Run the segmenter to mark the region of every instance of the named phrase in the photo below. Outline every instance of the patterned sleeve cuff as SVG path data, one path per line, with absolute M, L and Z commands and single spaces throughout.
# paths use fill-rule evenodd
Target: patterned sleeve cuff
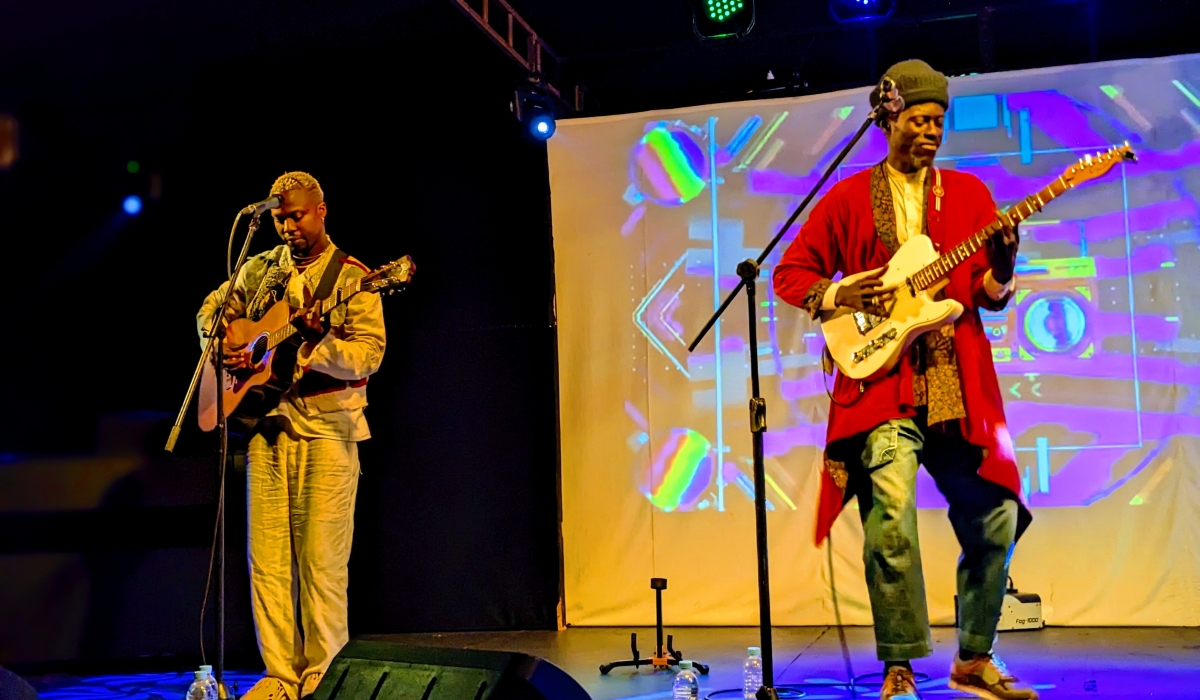
M 1002 284 L 996 280 L 992 271 L 988 270 L 985 274 L 983 281 L 984 290 L 992 300 L 998 301 L 1003 299 L 1014 291 L 1016 282 L 1016 274 L 1006 283 Z
M 821 312 L 826 292 L 832 283 L 830 279 L 821 279 L 811 286 L 805 296 L 803 307 L 810 315 L 814 319 L 818 318 Z

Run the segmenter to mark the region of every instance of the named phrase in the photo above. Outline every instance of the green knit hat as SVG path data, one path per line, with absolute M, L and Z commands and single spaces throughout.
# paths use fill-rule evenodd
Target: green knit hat
M 933 102 L 941 105 L 945 110 L 949 108 L 948 82 L 945 76 L 923 61 L 915 59 L 900 62 L 889 68 L 883 76 L 892 80 L 904 101 L 906 108 L 922 103 Z M 870 101 L 873 109 L 879 102 L 878 88 L 872 90 Z

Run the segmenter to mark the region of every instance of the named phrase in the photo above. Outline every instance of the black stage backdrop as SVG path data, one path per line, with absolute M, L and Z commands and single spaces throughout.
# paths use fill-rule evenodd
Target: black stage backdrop
M 370 381 L 368 418 L 375 437 L 361 446 L 362 467 L 351 570 L 351 633 L 555 627 L 560 578 L 553 268 L 545 148 L 522 139 L 508 107 L 517 67 L 447 0 L 390 4 L 275 3 L 258 11 L 227 1 L 194 8 L 137 1 L 76 17 L 69 5 L 22 8 L 1 33 L 0 111 L 20 119 L 21 153 L 15 167 L 0 173 L 5 312 L 0 411 L 0 481 L 36 497 L 0 511 L 0 663 L 194 654 L 198 651 L 198 619 L 214 509 L 215 442 L 188 424 L 177 457 L 158 452 L 198 355 L 193 314 L 206 293 L 223 279 L 227 231 L 238 207 L 265 197 L 274 178 L 287 169 L 309 170 L 321 181 L 329 204 L 328 229 L 334 242 L 371 267 L 410 253 L 419 267 L 413 288 L 384 300 L 389 342 L 382 370 Z M 229 649 L 234 654 L 254 653 L 245 569 L 244 472 L 229 476 Z M 138 467 L 103 485 L 97 503 L 81 505 L 60 494 L 101 478 L 90 465 L 110 454 L 128 454 L 130 442 L 141 445 Z M 136 191 L 146 202 L 141 216 L 121 214 L 122 197 Z M 279 242 L 266 221 L 253 248 L 259 251 Z

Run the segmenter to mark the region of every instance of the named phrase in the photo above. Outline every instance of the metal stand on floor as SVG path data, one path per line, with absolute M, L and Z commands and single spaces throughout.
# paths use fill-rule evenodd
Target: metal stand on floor
M 688 347 L 692 353 L 742 289 L 746 290 L 748 314 L 751 381 L 752 395 L 749 402 L 749 425 L 753 442 L 754 492 L 759 598 L 760 645 L 763 669 L 763 685 L 757 692 L 757 700 L 780 700 L 774 679 L 769 582 L 768 545 L 765 490 L 764 435 L 766 429 L 766 402 L 761 396 L 757 338 L 757 317 L 756 286 L 760 278 L 761 266 L 782 238 L 878 116 L 886 110 L 897 112 L 903 109 L 903 102 L 890 79 L 885 78 L 878 87 L 881 102 L 866 118 L 858 130 L 828 167 L 820 179 L 796 208 L 757 259 L 748 259 L 736 265 L 740 282 L 726 298 Z
M 657 642 L 654 654 L 648 659 L 641 658 L 637 645 L 637 632 L 631 633 L 631 641 L 632 659 L 616 661 L 601 665 L 599 669 L 602 675 L 606 675 L 614 668 L 631 666 L 637 668 L 643 665 L 651 665 L 655 670 L 668 669 L 683 660 L 682 653 L 673 648 L 673 635 L 667 635 L 666 646 L 664 650 L 663 637 L 662 591 L 667 588 L 667 578 L 652 578 L 650 584 L 656 595 L 656 626 Z M 709 666 L 692 659 L 693 666 L 703 675 L 708 675 Z

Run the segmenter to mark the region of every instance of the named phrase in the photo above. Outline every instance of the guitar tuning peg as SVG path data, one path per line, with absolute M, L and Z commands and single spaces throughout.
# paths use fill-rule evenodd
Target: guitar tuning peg
M 1083 162 L 1089 166 L 1092 162 L 1092 157 L 1090 153 L 1084 155 Z

